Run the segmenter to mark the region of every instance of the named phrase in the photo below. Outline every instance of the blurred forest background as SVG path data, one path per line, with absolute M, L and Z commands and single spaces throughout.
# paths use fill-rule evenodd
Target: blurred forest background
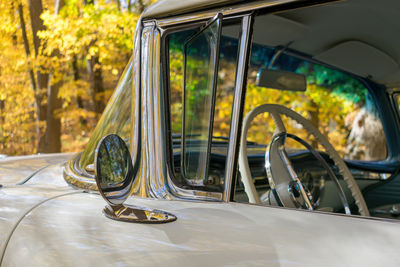
M 0 154 L 10 155 L 55 152 L 80 151 L 87 142 L 124 68 L 132 54 L 134 30 L 139 17 L 145 7 L 156 0 L 13 0 L 0 2 Z

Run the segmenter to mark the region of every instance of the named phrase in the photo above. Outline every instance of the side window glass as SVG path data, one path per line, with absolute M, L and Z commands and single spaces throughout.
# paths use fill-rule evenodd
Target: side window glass
M 224 186 L 225 166 L 229 132 L 236 71 L 236 65 L 240 27 L 239 20 L 228 22 L 217 19 L 201 31 L 194 29 L 173 33 L 168 37 L 169 57 L 170 119 L 173 144 L 173 166 L 175 182 L 182 187 L 217 192 L 223 192 Z M 185 70 L 186 77 L 184 85 L 183 79 Z
M 279 43 L 279 38 L 285 39 L 278 31 L 279 27 L 274 28 L 276 22 L 278 26 L 277 15 L 256 16 L 254 28 L 254 39 L 252 47 L 245 106 L 245 114 L 259 105 L 269 103 L 278 104 L 294 110 L 312 122 L 329 140 L 343 158 L 352 160 L 373 161 L 385 160 L 387 156 L 386 142 L 381 119 L 372 96 L 367 89 L 360 81 L 344 72 L 305 60 L 298 54 L 290 52 L 291 47 L 287 48 L 283 43 Z M 302 92 L 280 88 L 271 87 L 271 81 L 259 81 L 267 71 L 277 71 L 303 75 L 307 83 L 306 91 Z M 249 129 L 248 140 L 262 144 L 269 144 L 274 130 L 272 121 L 266 116 L 256 118 L 253 126 Z M 293 132 L 301 138 L 309 138 L 308 134 L 297 123 L 288 120 L 285 124 L 288 128 L 288 132 Z M 264 22 L 268 22 L 270 28 L 269 37 L 261 31 Z M 311 139 L 311 145 L 317 149 L 321 148 L 316 141 Z M 299 149 L 299 144 L 292 143 L 292 148 Z
M 305 92 L 286 91 L 269 88 L 258 83 L 256 75 L 264 71 L 264 66 L 256 64 L 253 60 L 250 68 L 254 74 L 250 73 L 246 98 L 245 113 L 264 103 L 272 103 L 282 105 L 294 110 L 305 117 L 325 135 L 343 158 L 352 160 L 373 161 L 385 160 L 387 156 L 386 140 L 381 120 L 373 98 L 366 87 L 356 79 L 340 71 L 309 62 L 292 55 L 283 52 L 275 62 L 273 68 L 274 70 L 298 73 L 306 76 L 307 86 Z M 272 121 L 265 118 L 258 118 L 249 131 L 248 140 L 264 144 L 268 144 L 274 130 Z M 300 138 L 309 138 L 309 134 L 293 121 L 287 120 L 288 132 L 295 132 Z M 311 145 L 317 149 L 321 149 L 317 141 L 311 138 Z M 300 149 L 299 144 L 293 143 L 292 149 Z M 258 50 L 257 45 L 252 50 Z M 270 48 L 271 56 L 274 50 Z M 268 139 L 264 136 L 268 132 Z
M 212 132 L 217 76 L 218 59 L 221 19 L 217 18 L 214 22 L 186 42 L 184 46 L 184 83 L 183 106 L 182 148 L 182 175 L 193 184 L 202 184 L 208 173 L 210 150 L 211 146 Z
M 385 134 L 376 100 L 365 85 L 356 76 L 313 60 L 313 54 L 307 53 L 309 47 L 302 44 L 303 33 L 307 38 L 307 44 L 311 44 L 314 37 L 318 41 L 318 35 L 306 35 L 307 30 L 286 12 L 255 17 L 243 117 L 249 114 L 259 114 L 248 120 L 247 143 L 246 150 L 249 167 L 240 171 L 236 184 L 234 200 L 241 202 L 249 202 L 285 206 L 275 194 L 276 186 L 287 173 L 277 171 L 272 175 L 271 162 L 275 162 L 274 170 L 287 170 L 283 167 L 290 165 L 297 179 L 305 190 L 296 191 L 289 187 L 283 187 L 294 200 L 298 192 L 305 192 L 311 197 L 305 199 L 312 199 L 311 204 L 326 211 L 343 212 L 344 208 L 335 190 L 334 183 L 342 183 L 344 178 L 329 156 L 328 152 L 312 134 L 307 124 L 302 124 L 286 115 L 293 111 L 297 113 L 326 137 L 340 156 L 346 160 L 357 182 L 362 186 L 378 179 L 385 179 L 386 175 L 377 171 L 365 172 L 360 165 L 374 166 L 375 161 L 384 161 L 388 156 Z M 284 143 L 286 163 L 280 165 L 280 161 L 272 161 L 279 153 L 272 153 L 271 147 L 275 148 L 280 145 L 277 133 L 284 132 L 288 133 Z M 324 157 L 330 165 L 326 169 L 314 154 Z M 344 189 L 347 199 L 353 200 L 348 186 Z M 279 109 L 282 113 L 281 120 L 272 119 Z M 339 177 L 336 181 L 329 174 L 328 168 Z M 303 140 L 308 143 L 307 147 L 297 140 Z M 265 109 L 264 113 L 257 113 Z M 310 206 L 307 202 L 304 206 Z M 241 180 L 242 175 L 245 179 Z

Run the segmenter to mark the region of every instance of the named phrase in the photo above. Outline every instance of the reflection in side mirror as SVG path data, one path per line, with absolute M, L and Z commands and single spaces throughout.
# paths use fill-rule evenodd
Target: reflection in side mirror
M 101 140 L 96 150 L 95 162 L 96 182 L 100 192 L 105 200 L 111 205 L 118 205 L 123 203 L 129 195 L 134 179 L 132 163 L 130 153 L 124 141 L 117 135 L 112 134 L 107 136 Z
M 129 150 L 124 141 L 118 135 L 112 134 L 103 138 L 99 143 L 96 150 L 95 159 L 95 177 L 97 186 L 100 193 L 109 205 L 104 208 L 103 213 L 109 218 L 122 221 L 144 223 L 162 223 L 175 221 L 176 217 L 169 213 L 158 210 L 154 210 L 138 207 L 133 207 L 123 204 L 130 194 L 136 174 L 134 172 L 132 161 Z
M 256 85 L 260 87 L 272 88 L 272 89 L 292 91 L 305 91 L 307 86 L 306 78 L 304 75 L 292 72 L 281 71 L 266 69 L 260 69 L 257 75 Z

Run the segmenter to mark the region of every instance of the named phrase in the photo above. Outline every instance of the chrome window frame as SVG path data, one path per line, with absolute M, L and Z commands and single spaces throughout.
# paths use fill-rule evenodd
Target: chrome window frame
M 247 73 L 250 57 L 252 26 L 254 19 L 254 11 L 259 10 L 270 13 L 323 3 L 333 1 L 316 1 L 308 2 L 296 0 L 266 0 L 248 4 L 244 4 L 234 7 L 230 7 L 203 12 L 156 20 L 148 20 L 147 25 L 154 23 L 161 34 L 161 51 L 162 85 L 162 92 L 164 92 L 164 132 L 167 133 L 165 145 L 165 154 L 167 169 L 166 183 L 174 197 L 193 200 L 220 201 L 228 202 L 232 201 L 234 188 L 237 174 L 239 143 L 240 138 L 243 113 L 243 107 L 245 90 L 247 83 Z M 168 76 L 169 70 L 167 54 L 167 50 L 166 37 L 171 33 L 181 30 L 193 28 L 203 25 L 218 13 L 223 13 L 223 20 L 229 19 L 242 18 L 242 33 L 239 44 L 234 96 L 233 110 L 230 129 L 228 151 L 225 173 L 225 188 L 223 193 L 184 189 L 179 187 L 174 181 L 172 150 L 172 141 L 170 125 L 169 94 L 169 80 Z
M 176 25 L 174 24 L 161 27 L 157 24 L 158 28 L 160 29 L 161 35 L 161 68 L 163 68 L 162 75 L 162 89 L 160 90 L 164 92 L 164 127 L 166 133 L 167 133 L 165 145 L 167 176 L 166 184 L 168 185 L 170 191 L 175 197 L 183 199 L 188 199 L 212 201 L 222 201 L 222 193 L 218 192 L 212 192 L 181 188 L 176 182 L 173 166 L 173 146 L 171 126 L 170 101 L 169 74 L 169 64 L 168 41 L 167 39 L 170 34 L 181 31 L 199 28 L 206 25 L 208 18 L 203 18 L 203 19 L 187 23 L 183 25 Z M 222 21 L 227 18 L 223 17 Z

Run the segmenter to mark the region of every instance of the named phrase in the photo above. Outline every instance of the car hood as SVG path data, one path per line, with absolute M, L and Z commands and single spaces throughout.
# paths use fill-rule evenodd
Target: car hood
M 369 266 L 373 265 L 386 266 L 396 266 L 398 262 L 398 248 L 400 244 L 400 232 L 398 223 L 278 208 L 232 203 L 220 203 L 130 198 L 128 204 L 161 209 L 172 213 L 179 218 L 175 222 L 157 225 L 120 222 L 106 218 L 102 213 L 105 203 L 99 195 L 75 191 L 53 196 L 30 211 L 17 225 L 6 247 L 2 263 L 5 266 L 24 266 L 28 261 L 31 266 L 227 266 L 255 266 Z M 19 195 L 24 185 L 18 190 L 14 188 L 3 188 L 10 195 Z
M 11 184 L 24 183 L 28 179 L 39 172 L 41 170 L 55 164 L 61 164 L 66 162 L 74 153 L 55 153 L 53 154 L 43 154 L 24 156 L 7 157 L 0 160 L 0 184 L 4 185 L 7 184 Z
M 73 189 L 64 181 L 63 174 L 64 163 L 72 154 L 49 154 L 49 155 L 14 157 L 0 161 L 0 169 L 4 172 L 0 177 L 0 258 L 7 243 L 14 230 L 22 219 L 38 206 L 53 198 L 72 193 L 81 192 Z

